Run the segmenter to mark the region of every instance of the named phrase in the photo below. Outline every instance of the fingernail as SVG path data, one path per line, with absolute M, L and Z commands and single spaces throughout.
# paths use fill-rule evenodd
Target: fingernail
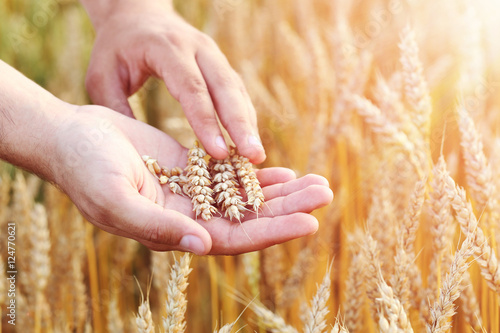
M 228 151 L 227 146 L 223 137 L 221 136 L 217 136 L 217 137 L 215 141 L 217 146 L 226 151 L 226 152 Z
M 179 245 L 183 250 L 194 253 L 198 255 L 203 255 L 205 252 L 205 246 L 202 240 L 199 238 L 195 236 L 191 235 L 187 235 L 183 236 L 179 244 Z
M 253 146 L 257 146 L 263 149 L 263 146 L 261 141 L 258 137 L 254 135 L 250 135 L 248 138 L 248 143 Z

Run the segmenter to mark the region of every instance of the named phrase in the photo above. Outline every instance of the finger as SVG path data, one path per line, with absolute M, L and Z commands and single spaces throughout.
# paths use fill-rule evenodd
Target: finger
M 106 62 L 102 60 L 98 60 L 92 59 L 86 77 L 86 88 L 94 104 L 105 106 L 135 119 L 131 108 L 127 100 L 128 96 L 127 92 L 128 80 L 123 73 L 124 71 L 120 68 L 116 61 Z
M 213 246 L 210 254 L 219 255 L 234 255 L 246 252 L 255 251 L 277 244 L 315 233 L 318 228 L 318 222 L 316 218 L 310 215 L 301 213 L 298 213 L 287 216 L 282 216 L 271 218 L 261 218 L 240 224 L 224 225 L 220 219 L 206 225 L 207 230 L 210 232 L 213 242 Z
M 278 183 L 282 183 L 290 181 L 296 179 L 296 175 L 294 171 L 290 169 L 286 168 L 278 167 L 273 167 L 257 170 L 255 170 L 256 174 L 261 185 L 261 187 L 264 187 Z
M 316 185 L 323 186 L 329 189 L 329 183 L 327 179 L 321 176 L 312 174 L 309 174 L 305 176 L 298 179 L 282 183 L 271 185 L 263 188 L 263 192 L 264 196 L 268 201 L 275 198 L 279 197 L 283 197 L 302 190 L 312 185 Z
M 235 143 L 241 155 L 247 157 L 254 163 L 260 163 L 264 161 L 265 157 L 265 152 L 258 134 L 256 114 L 242 81 L 230 66 L 224 55 L 215 46 L 210 50 L 197 53 L 196 60 L 208 86 L 208 88 L 218 115 L 223 125 L 228 131 L 231 137 Z
M 263 216 L 278 216 L 287 215 L 299 212 L 309 213 L 330 203 L 333 199 L 333 194 L 330 189 L 322 185 L 311 185 L 297 192 L 295 192 L 283 197 L 278 197 L 270 200 L 266 200 L 266 203 L 263 207 L 262 211 L 259 211 L 258 214 L 253 212 L 245 215 L 245 220 L 249 220 L 262 217 Z
M 206 84 L 202 74 L 199 69 L 194 58 L 187 56 L 177 49 L 171 49 L 173 54 L 169 54 L 165 59 L 165 52 L 159 48 L 151 52 L 147 66 L 158 76 L 164 81 L 169 91 L 176 100 L 180 103 L 193 130 L 209 154 L 218 159 L 222 159 L 228 156 L 228 151 L 217 120 L 214 107 Z
M 182 214 L 173 210 L 165 209 L 146 198 L 132 191 L 121 195 L 110 203 L 109 211 L 112 212 L 111 218 L 115 220 L 115 226 L 119 225 L 121 229 L 128 233 L 135 239 L 149 247 L 156 250 L 169 249 L 173 249 L 192 252 L 200 255 L 208 253 L 212 245 L 211 237 L 206 230 L 193 220 Z

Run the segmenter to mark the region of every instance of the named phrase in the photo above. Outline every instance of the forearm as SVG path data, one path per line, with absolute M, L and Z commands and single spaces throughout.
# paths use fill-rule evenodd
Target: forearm
M 65 121 L 73 111 L 74 107 L 60 100 L 8 65 L 0 60 L 0 158 L 13 164 L 35 173 L 50 181 L 54 181 L 53 177 L 57 158 L 57 130 L 61 123 Z
M 112 16 L 116 14 L 129 13 L 133 13 L 150 6 L 162 10 L 173 10 L 172 0 L 79 0 L 85 8 L 95 29 L 98 30 L 102 22 L 108 19 Z

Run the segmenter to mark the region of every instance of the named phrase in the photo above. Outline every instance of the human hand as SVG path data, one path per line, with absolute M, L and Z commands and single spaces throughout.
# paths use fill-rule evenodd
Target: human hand
M 58 167 L 53 179 L 78 207 L 87 220 L 104 230 L 114 234 L 134 239 L 154 250 L 173 250 L 190 251 L 199 254 L 235 254 L 258 250 L 279 243 L 314 233 L 318 226 L 317 220 L 308 213 L 331 202 L 332 193 L 325 178 L 310 175 L 297 179 L 291 170 L 283 168 L 271 168 L 259 170 L 257 174 L 266 197 L 266 206 L 259 215 L 246 213 L 241 224 L 216 216 L 207 222 L 200 219 L 195 220 L 190 199 L 170 192 L 167 186 L 161 186 L 144 165 L 141 155 L 157 156 L 160 164 L 169 168 L 186 165 L 186 149 L 164 133 L 148 125 L 99 106 L 85 106 L 77 109 L 76 113 L 61 124 L 57 133 Z
M 256 112 L 241 79 L 232 68 L 213 40 L 190 25 L 174 12 L 171 6 L 154 1 L 140 2 L 122 1 L 101 20 L 95 20 L 96 38 L 87 75 L 86 87 L 94 103 L 109 107 L 126 115 L 134 117 L 126 98 L 139 89 L 149 76 L 153 75 L 163 80 L 172 96 L 179 101 L 191 126 L 209 154 L 218 159 L 226 158 L 228 152 L 217 121 L 217 115 L 241 153 L 255 163 L 261 163 L 265 158 L 265 153 L 260 141 L 257 127 Z

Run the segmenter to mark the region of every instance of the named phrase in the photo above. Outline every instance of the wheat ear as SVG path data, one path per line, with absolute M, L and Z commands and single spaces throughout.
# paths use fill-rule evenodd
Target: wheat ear
M 206 152 L 200 147 L 198 142 L 196 141 L 193 148 L 188 151 L 188 164 L 186 168 L 187 176 L 187 181 L 186 190 L 187 194 L 191 199 L 196 217 L 201 216 L 203 220 L 208 221 L 217 211 L 214 206 L 213 191 L 210 187 L 211 183 L 211 179 L 207 164 L 204 158 L 206 156 Z
M 35 332 L 41 332 L 41 326 L 42 316 L 41 312 L 44 299 L 44 294 L 50 274 L 51 267 L 50 256 L 49 252 L 51 247 L 50 237 L 46 211 L 44 206 L 37 203 L 33 209 L 31 217 L 31 242 L 32 246 L 31 250 L 32 266 L 31 270 L 35 275 L 36 296 L 35 319 Z
M 464 273 L 469 267 L 467 260 L 474 252 L 474 228 L 477 223 L 477 221 L 470 219 L 470 228 L 467 233 L 467 237 L 462 244 L 459 251 L 457 251 L 451 265 L 449 273 L 447 274 L 440 291 L 439 299 L 430 310 L 431 314 L 431 320 L 427 326 L 427 333 L 446 333 L 451 327 L 450 319 L 455 313 L 455 307 L 454 302 L 460 295 L 463 288 L 461 282 Z
M 498 261 L 494 249 L 488 244 L 487 239 L 482 229 L 478 225 L 473 237 L 473 246 L 475 258 L 481 269 L 481 273 L 486 280 L 489 287 L 496 292 L 500 294 L 500 271 L 498 265 Z M 469 224 L 477 225 L 477 220 L 472 209 L 471 203 L 467 201 L 465 191 L 464 189 L 456 185 L 453 179 L 448 175 L 446 179 L 447 191 L 451 200 L 451 204 L 455 213 L 456 219 L 460 226 L 463 233 L 468 234 Z
M 407 314 L 399 299 L 395 297 L 392 289 L 384 280 L 380 271 L 379 272 L 379 281 L 378 290 L 381 296 L 376 300 L 379 306 L 379 327 L 382 332 L 391 332 L 414 333 Z
M 145 300 L 141 290 L 142 300 L 137 313 L 135 320 L 136 326 L 137 324 L 137 329 L 139 333 L 155 333 L 155 328 L 150 307 L 149 300 L 149 289 L 148 294 Z
M 376 301 L 380 296 L 378 285 L 379 276 L 378 275 L 381 265 L 379 257 L 379 251 L 377 247 L 377 243 L 370 234 L 366 233 L 362 249 L 362 253 L 364 257 L 363 261 L 366 263 L 364 275 L 366 286 L 366 294 L 371 301 L 370 308 L 372 315 L 373 319 L 378 323 L 379 316 L 376 305 Z
M 249 159 L 243 156 L 239 155 L 235 147 L 231 147 L 230 150 L 231 161 L 236 171 L 240 184 L 246 192 L 247 196 L 247 205 L 251 206 L 256 213 L 260 209 L 264 202 L 264 197 L 263 192 L 252 165 L 249 160 Z
M 223 160 L 210 159 L 210 171 L 213 181 L 214 200 L 222 213 L 231 220 L 234 218 L 240 221 L 243 216 L 244 206 L 242 198 L 239 194 L 237 177 L 230 158 L 229 157 Z
M 429 132 L 431 108 L 431 101 L 427 84 L 424 78 L 422 65 L 418 54 L 419 50 L 416 41 L 414 32 L 410 27 L 406 27 L 401 35 L 401 40 L 399 46 L 401 55 L 400 60 L 402 67 L 405 97 L 412 113 L 412 117 L 415 127 L 422 130 L 423 137 L 427 137 Z
M 188 285 L 188 276 L 192 269 L 190 267 L 191 255 L 186 252 L 178 261 L 176 260 L 171 270 L 170 277 L 167 288 L 166 317 L 163 317 L 163 328 L 166 333 L 181 333 L 185 332 L 186 326 L 185 318 L 184 318 L 187 306 L 187 302 L 185 292 Z
M 260 294 L 260 283 L 261 277 L 260 266 L 260 256 L 259 252 L 255 251 L 253 252 L 247 253 L 243 255 L 243 262 L 245 274 L 247 275 L 248 281 L 252 295 L 255 297 Z
M 475 127 L 472 119 L 465 108 L 459 106 L 458 111 L 458 120 L 461 137 L 460 142 L 465 163 L 466 179 L 467 185 L 471 195 L 477 205 L 479 211 L 483 209 L 493 193 L 494 182 L 492 180 L 492 174 L 490 166 L 483 151 L 483 145 L 480 136 Z
M 365 294 L 364 273 L 365 262 L 363 261 L 364 257 L 358 253 L 352 257 L 348 271 L 345 288 L 345 301 L 344 305 L 345 321 L 346 327 L 355 332 L 361 332 L 364 326 L 363 319 L 363 305 L 365 301 L 364 292 Z
M 324 277 L 322 283 L 318 287 L 317 292 L 312 301 L 311 306 L 306 316 L 307 319 L 304 326 L 304 333 L 319 333 L 324 332 L 325 328 L 327 327 L 326 322 L 326 316 L 329 312 L 327 304 L 330 294 L 331 279 L 330 275 L 331 269 L 331 264 L 327 270 Z
M 263 305 L 255 301 L 250 304 L 250 307 L 255 314 L 256 314 L 260 321 L 259 322 L 263 327 L 273 333 L 297 333 L 297 330 L 291 326 L 287 325 L 283 318 L 269 310 Z

